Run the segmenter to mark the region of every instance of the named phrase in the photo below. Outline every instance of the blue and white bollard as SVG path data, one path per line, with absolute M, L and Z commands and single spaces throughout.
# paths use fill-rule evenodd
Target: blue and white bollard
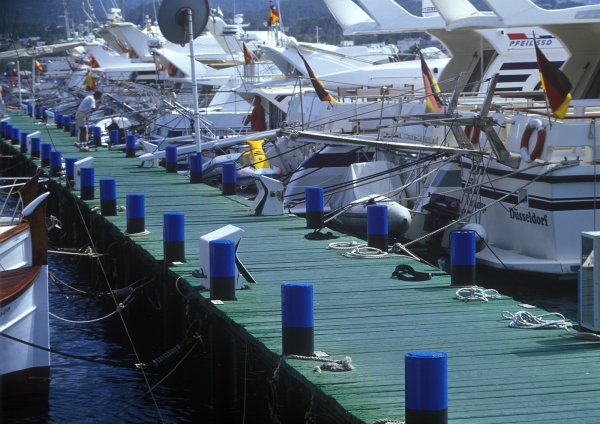
M 19 145 L 20 143 L 20 129 L 16 127 L 13 126 L 12 129 L 11 144 L 14 145 Z
M 177 171 L 177 150 L 176 146 L 167 146 L 165 149 L 166 168 L 166 172 L 169 173 L 176 173 Z
M 134 193 L 126 195 L 127 234 L 137 234 L 145 232 L 145 198 L 143 194 Z
M 23 153 L 27 153 L 27 138 L 29 134 L 29 132 L 21 132 L 20 137 L 20 152 Z
M 80 159 L 73 157 L 67 157 L 69 158 L 65 158 L 65 175 L 70 184 L 69 184 L 72 188 L 72 184 L 74 180 L 74 163 L 78 161 Z M 32 149 L 33 147 L 33 138 L 32 140 Z
M 99 180 L 100 194 L 100 198 L 101 214 L 104 216 L 117 216 L 117 208 L 116 185 L 116 179 L 112 178 L 104 178 Z
M 306 214 L 307 228 L 310 229 L 321 230 L 324 226 L 324 210 L 323 189 L 320 187 L 308 187 L 305 189 L 306 209 Z
M 222 164 L 222 193 L 224 196 L 235 195 L 236 193 L 236 178 L 237 168 L 235 162 L 226 162 Z
M 66 132 L 70 132 L 71 130 L 71 117 L 67 115 L 63 115 L 62 117 L 63 125 L 63 131 Z
M 42 168 L 46 168 L 50 166 L 50 156 L 52 149 L 52 144 L 48 143 L 42 143 L 41 146 L 41 166 Z
M 210 296 L 211 300 L 220 300 L 225 301 L 232 300 L 236 300 L 235 292 L 236 278 L 235 251 L 235 245 L 234 240 L 220 239 L 209 241 L 210 271 Z
M 56 151 L 51 151 L 50 156 L 50 176 L 53 177 L 60 177 L 60 176 L 62 169 L 62 156 L 61 151 L 55 150 Z
M 114 145 L 118 144 L 119 140 L 119 131 L 117 130 L 110 130 L 109 133 L 109 140 L 110 144 Z
M 32 159 L 34 158 L 39 159 L 41 156 L 41 139 L 38 137 L 32 137 L 31 140 L 31 150 L 30 154 Z
M 98 126 L 94 126 L 92 131 L 93 137 L 94 146 L 99 147 L 101 146 L 102 128 Z
M 85 167 L 80 169 L 81 178 L 81 182 L 80 195 L 81 200 L 94 200 L 95 198 L 94 182 L 95 180 L 93 167 Z
M 294 282 L 281 284 L 282 329 L 282 355 L 314 356 L 314 323 L 313 300 L 313 286 L 307 283 Z
M 64 115 L 56 113 L 58 114 L 55 114 L 55 120 L 57 125 L 57 129 L 62 129 L 64 128 L 63 121 L 63 116 Z
M 196 153 L 198 154 L 193 154 L 189 156 L 190 170 L 190 183 L 203 183 L 203 178 L 202 167 L 203 157 L 201 153 Z
M 180 212 L 168 212 L 163 214 L 163 237 L 164 259 L 165 264 L 171 264 L 175 262 L 185 262 L 185 244 L 184 221 L 184 214 Z
M 126 157 L 129 158 L 135 158 L 136 156 L 135 152 L 136 148 L 136 137 L 134 134 L 130 134 L 126 136 Z
M 457 230 L 451 232 L 450 236 L 451 270 L 451 286 L 471 286 L 476 285 L 476 232 L 469 230 Z
M 405 354 L 405 424 L 447 424 L 448 420 L 448 373 L 447 354 L 442 352 L 426 351 L 413 351 Z
M 376 204 L 367 206 L 367 241 L 368 247 L 375 248 L 385 252 L 388 252 L 388 207 L 385 205 L 378 205 Z

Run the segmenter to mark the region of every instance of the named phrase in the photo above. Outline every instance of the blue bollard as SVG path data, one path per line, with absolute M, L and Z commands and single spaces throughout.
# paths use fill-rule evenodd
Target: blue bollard
M 35 106 L 34 110 L 35 118 L 36 119 L 40 119 L 41 115 L 41 108 L 39 106 Z
M 80 169 L 81 178 L 81 182 L 80 195 L 81 200 L 95 200 L 94 183 L 94 167 L 85 167 Z
M 64 132 L 70 132 L 71 130 L 71 117 L 66 115 L 63 115 L 62 119 L 63 123 Z
M 100 192 L 100 196 L 101 214 L 104 216 L 116 216 L 117 214 L 116 182 L 116 179 L 112 178 L 104 178 L 99 180 Z
M 235 245 L 234 241 L 225 239 L 218 239 L 209 241 L 210 273 L 210 300 L 236 300 L 235 292 L 236 278 L 235 251 Z
M 458 230 L 450 232 L 451 270 L 451 286 L 471 286 L 476 285 L 476 232 L 468 230 Z
M 51 151 L 50 156 L 50 176 L 53 177 L 60 177 L 60 176 L 62 169 L 62 156 L 61 151 Z
M 117 130 L 110 130 L 109 133 L 109 142 L 114 145 L 118 144 L 119 140 L 119 131 Z
M 185 262 L 185 247 L 184 218 L 184 214 L 180 212 L 168 212 L 163 214 L 163 236 L 164 258 L 165 264 L 171 264 L 175 262 Z
M 102 128 L 98 126 L 94 126 L 92 132 L 93 130 L 93 140 L 94 144 L 96 147 L 100 147 L 101 146 Z
M 376 248 L 386 252 L 388 251 L 388 207 L 385 205 L 378 205 L 376 204 L 367 206 L 367 241 L 368 247 Z
M 126 195 L 127 234 L 137 234 L 145 232 L 145 198 L 143 194 L 134 193 Z
M 13 125 L 7 122 L 6 123 L 4 129 L 5 129 L 4 133 L 4 137 L 6 141 L 7 141 L 11 140 L 12 136 L 12 131 Z
M 135 158 L 136 156 L 135 152 L 136 148 L 136 136 L 133 134 L 131 134 L 126 136 L 126 157 L 129 158 Z
M 31 104 L 27 104 L 27 112 L 28 116 L 33 117 L 33 106 Z
M 177 150 L 176 146 L 167 146 L 165 149 L 166 168 L 166 172 L 169 173 L 176 173 L 177 171 Z
M 73 123 L 71 126 L 70 132 L 70 136 L 73 137 L 77 136 L 77 133 L 79 130 L 76 125 L 76 123 Z
M 203 183 L 203 178 L 202 167 L 203 157 L 201 153 L 196 153 L 198 154 L 193 154 L 189 156 L 190 172 L 190 183 Z
M 289 355 L 314 356 L 314 323 L 313 300 L 313 287 L 311 284 L 296 282 L 286 283 L 281 285 L 282 332 L 282 355 Z
M 447 356 L 444 352 L 422 351 L 413 351 L 405 354 L 405 424 L 447 424 L 448 420 L 448 373 Z
M 46 113 L 48 109 L 48 107 L 42 107 L 41 110 L 41 117 L 44 122 L 47 120 L 47 115 Z
M 224 196 L 235 195 L 236 193 L 236 176 L 237 170 L 235 162 L 226 162 L 222 164 L 222 193 Z
M 31 153 L 30 151 L 31 158 L 35 158 L 39 159 L 41 156 L 41 139 L 38 137 L 32 137 L 31 140 Z
M 0 136 L 1 138 L 5 138 L 5 130 L 7 123 L 7 121 L 1 121 L 0 124 Z
M 16 127 L 13 126 L 12 129 L 11 144 L 14 145 L 19 145 L 20 143 L 20 129 Z
M 63 115 L 61 114 L 56 113 L 55 116 L 55 120 L 57 127 L 57 129 L 63 129 Z
M 65 158 L 65 173 L 66 177 L 69 182 L 71 187 L 74 180 L 74 163 L 78 161 L 80 159 L 73 157 L 67 157 L 69 158 Z M 32 145 L 33 147 L 33 142 Z
M 48 143 L 42 143 L 41 146 L 41 166 L 42 168 L 46 168 L 50 166 L 50 154 L 52 150 L 52 144 Z
M 324 226 L 324 212 L 323 189 L 320 187 L 308 187 L 305 189 L 306 209 L 306 218 L 307 224 L 306 228 L 310 229 L 321 230 Z
M 20 152 L 23 153 L 27 153 L 27 138 L 29 134 L 29 132 L 21 132 L 20 137 Z

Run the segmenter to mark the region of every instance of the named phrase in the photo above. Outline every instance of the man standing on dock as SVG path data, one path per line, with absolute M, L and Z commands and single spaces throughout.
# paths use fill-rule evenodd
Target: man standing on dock
M 251 123 L 251 132 L 257 132 L 266 131 L 265 111 L 261 104 L 261 98 L 255 95 L 252 103 L 253 109 L 250 115 L 245 118 L 244 125 Z
M 89 119 L 88 114 L 97 110 L 103 102 L 102 92 L 96 90 L 94 93 L 84 98 L 84 99 L 80 104 L 75 115 L 76 124 L 79 129 L 79 142 L 80 152 L 90 152 L 93 151 L 89 148 L 87 143 L 88 139 L 88 132 L 86 123 Z

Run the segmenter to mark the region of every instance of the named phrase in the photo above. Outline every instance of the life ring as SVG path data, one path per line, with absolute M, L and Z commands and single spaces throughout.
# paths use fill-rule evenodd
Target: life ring
M 470 141 L 472 145 L 476 145 L 479 143 L 479 139 L 481 131 L 480 128 L 476 127 L 473 130 L 473 127 L 468 125 L 465 128 L 464 132 L 467 137 Z
M 540 157 L 542 151 L 544 146 L 546 131 L 544 130 L 542 121 L 538 119 L 531 119 L 528 123 L 522 135 L 520 147 L 520 153 L 523 160 L 528 163 L 532 162 Z M 529 141 L 532 134 L 537 129 L 537 140 L 534 148 L 529 154 Z

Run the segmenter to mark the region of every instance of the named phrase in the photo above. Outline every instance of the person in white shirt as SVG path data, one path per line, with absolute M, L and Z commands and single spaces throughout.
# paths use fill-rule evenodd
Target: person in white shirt
M 88 96 L 83 99 L 78 108 L 75 115 L 76 124 L 79 129 L 79 133 L 80 151 L 88 152 L 92 150 L 87 146 L 88 137 L 88 133 L 86 125 L 88 118 L 88 114 L 97 110 L 103 102 L 103 97 L 102 92 L 96 90 L 93 94 Z

